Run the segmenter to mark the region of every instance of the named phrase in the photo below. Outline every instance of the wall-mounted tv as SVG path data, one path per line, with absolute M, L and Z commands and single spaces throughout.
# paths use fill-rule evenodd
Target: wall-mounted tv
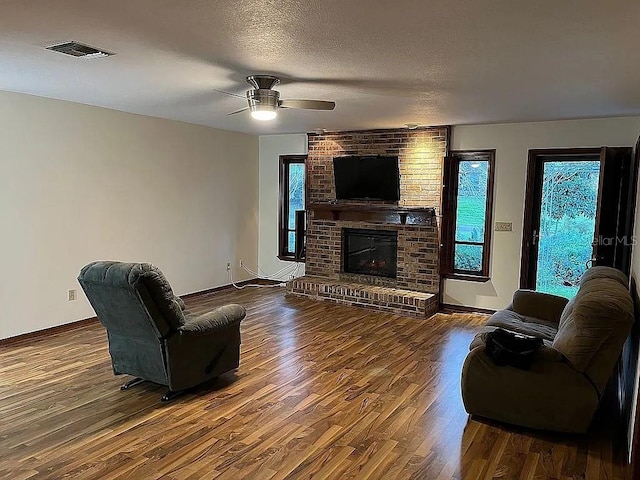
M 346 156 L 344 157 L 334 157 L 333 161 L 336 196 L 336 200 L 371 200 L 398 201 L 400 198 L 398 156 Z

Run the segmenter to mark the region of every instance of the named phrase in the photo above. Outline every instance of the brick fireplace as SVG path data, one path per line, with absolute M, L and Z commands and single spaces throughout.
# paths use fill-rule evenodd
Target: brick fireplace
M 413 129 L 379 130 L 314 134 L 308 135 L 306 275 L 288 283 L 287 290 L 290 294 L 426 318 L 437 311 L 439 283 L 438 266 L 438 253 L 439 249 L 437 215 L 440 210 L 443 159 L 446 153 L 448 128 L 443 127 Z M 400 199 L 398 203 L 342 201 L 336 204 L 333 177 L 333 158 L 346 155 L 384 155 L 397 156 L 400 173 Z M 362 268 L 345 268 L 345 249 L 348 234 L 355 230 L 374 238 L 377 231 L 383 237 L 395 239 L 392 243 L 396 253 L 394 274 L 378 274 L 388 266 L 379 254 L 390 248 L 388 241 L 377 245 L 371 240 L 363 240 L 354 247 L 360 256 L 357 262 Z M 367 260 L 370 268 L 367 272 Z

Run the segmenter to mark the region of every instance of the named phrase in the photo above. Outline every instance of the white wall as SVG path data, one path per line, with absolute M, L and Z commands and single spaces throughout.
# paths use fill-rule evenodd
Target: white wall
M 293 262 L 280 261 L 277 257 L 278 253 L 278 224 L 279 202 L 279 156 L 288 154 L 298 155 L 307 153 L 307 139 L 306 134 L 292 134 L 288 135 L 277 135 L 259 136 L 259 180 L 260 184 L 259 199 L 259 246 L 258 261 L 261 271 L 269 275 L 279 272 L 284 268 L 293 267 Z M 304 275 L 304 263 L 299 263 L 296 276 Z
M 519 276 L 526 174 L 528 150 L 536 148 L 622 146 L 634 145 L 640 131 L 640 117 L 616 118 L 490 125 L 460 126 L 453 127 L 452 150 L 496 149 L 496 159 L 493 220 L 513 222 L 513 232 L 493 232 L 491 254 L 490 281 L 486 283 L 477 283 L 450 279 L 445 281 L 444 303 L 494 309 L 504 308 L 510 301 L 512 294 L 519 286 Z
M 80 268 L 90 261 L 102 259 L 151 262 L 162 268 L 178 295 L 228 284 L 226 262 L 231 260 L 236 267 L 241 259 L 255 267 L 257 262 L 258 188 L 258 137 L 60 101 L 0 91 L 0 208 L 2 267 L 0 275 L 0 339 L 74 321 L 94 315 L 76 280 Z M 72 302 L 67 301 L 67 289 L 77 289 L 79 299 Z

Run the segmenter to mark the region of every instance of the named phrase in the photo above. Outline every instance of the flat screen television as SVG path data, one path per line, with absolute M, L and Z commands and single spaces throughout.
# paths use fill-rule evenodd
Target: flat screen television
M 333 158 L 336 200 L 371 200 L 398 201 L 400 198 L 398 156 L 347 156 Z

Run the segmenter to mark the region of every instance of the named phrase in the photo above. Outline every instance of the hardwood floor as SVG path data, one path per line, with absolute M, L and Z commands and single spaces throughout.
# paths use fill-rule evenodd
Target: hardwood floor
M 507 479 L 626 479 L 626 470 L 614 459 L 605 421 L 598 422 L 587 437 L 540 434 L 467 419 L 460 397 L 460 371 L 469 343 L 485 316 L 470 314 L 439 314 L 425 321 L 288 297 L 278 288 L 225 291 L 186 300 L 190 309 L 201 312 L 231 301 L 245 304 L 249 313 L 242 325 L 243 343 L 240 369 L 167 405 L 159 402 L 165 387 L 145 383 L 122 393 L 118 387 L 131 377 L 113 376 L 104 331 L 98 324 L 0 348 L 0 477 L 14 480 L 35 478 L 232 479 Z

